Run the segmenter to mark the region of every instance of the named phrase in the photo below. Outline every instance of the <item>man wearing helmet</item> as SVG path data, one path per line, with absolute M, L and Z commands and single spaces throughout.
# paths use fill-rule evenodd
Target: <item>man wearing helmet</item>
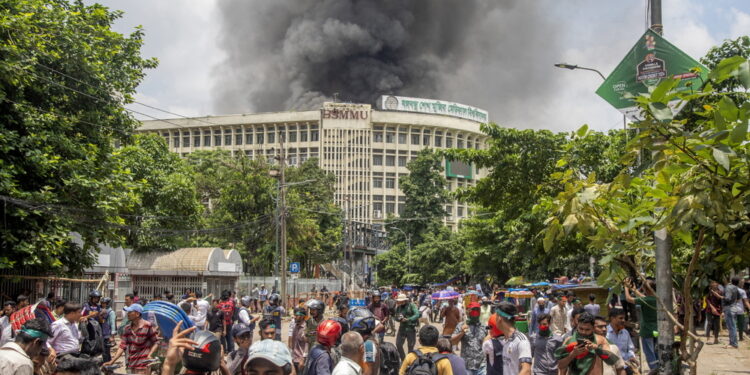
M 89 294 L 89 299 L 87 303 L 83 305 L 82 317 L 81 321 L 85 321 L 84 318 L 88 319 L 92 319 L 97 318 L 101 310 L 99 303 L 101 299 L 101 293 L 97 290 L 92 290 Z M 100 323 L 99 319 L 96 320 Z
M 99 315 L 102 322 L 101 326 L 104 343 L 104 349 L 102 357 L 103 361 L 108 362 L 111 358 L 110 348 L 114 345 L 113 334 L 116 330 L 116 317 L 114 312 L 111 308 L 111 298 L 107 297 L 101 299 L 101 309 Z
M 371 295 L 371 303 L 366 307 L 375 317 L 378 320 L 383 324 L 387 323 L 389 316 L 389 310 L 387 306 L 381 301 L 382 297 L 380 291 L 373 291 Z M 377 334 L 379 341 L 383 340 L 385 333 L 385 329 Z
M 311 349 L 302 375 L 331 375 L 334 364 L 331 354 L 331 350 L 338 342 L 342 334 L 342 328 L 341 324 L 333 320 L 323 320 L 317 327 L 317 334 L 316 338 L 317 342 Z
M 308 347 L 311 348 L 317 343 L 316 334 L 317 336 L 317 327 L 324 319 L 323 315 L 325 310 L 325 304 L 319 300 L 313 299 L 307 302 L 307 306 L 309 310 L 310 318 L 307 320 L 305 328 L 305 333 L 308 343 Z
M 380 363 L 379 346 L 373 335 L 373 331 L 379 323 L 374 315 L 369 309 L 363 308 L 355 308 L 349 312 L 348 317 L 349 326 L 350 330 L 359 333 L 363 340 L 363 347 L 364 351 L 362 359 L 362 375 L 379 375 Z
M 273 294 L 269 297 L 268 301 L 269 305 L 264 308 L 263 313 L 264 318 L 271 318 L 274 322 L 276 330 L 275 340 L 281 340 L 281 332 L 282 328 L 281 321 L 282 317 L 286 314 L 285 310 L 283 306 L 281 306 L 280 296 L 277 294 Z

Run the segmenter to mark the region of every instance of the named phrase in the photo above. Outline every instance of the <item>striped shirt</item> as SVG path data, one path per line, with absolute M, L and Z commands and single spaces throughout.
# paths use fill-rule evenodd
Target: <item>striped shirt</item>
M 120 348 L 126 350 L 127 355 L 126 360 L 126 367 L 140 369 L 147 368 L 149 363 L 147 361 L 149 353 L 153 345 L 157 343 L 157 338 L 156 331 L 151 323 L 141 319 L 141 326 L 137 328 L 133 329 L 133 323 L 126 325 L 120 343 Z

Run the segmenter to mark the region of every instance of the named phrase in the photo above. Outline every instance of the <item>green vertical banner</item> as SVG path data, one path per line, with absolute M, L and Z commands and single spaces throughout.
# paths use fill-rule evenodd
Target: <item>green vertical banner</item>
M 647 93 L 655 87 L 664 78 L 677 78 L 681 80 L 675 90 L 697 90 L 707 78 L 707 69 L 700 63 L 673 45 L 653 30 L 648 29 L 598 89 L 596 93 L 620 111 L 632 121 L 644 120 L 640 109 L 632 99 L 625 98 L 626 94 L 637 96 L 642 93 Z M 668 103 L 675 115 L 681 108 L 683 103 L 676 101 Z M 694 72 L 692 68 L 700 68 L 700 72 Z

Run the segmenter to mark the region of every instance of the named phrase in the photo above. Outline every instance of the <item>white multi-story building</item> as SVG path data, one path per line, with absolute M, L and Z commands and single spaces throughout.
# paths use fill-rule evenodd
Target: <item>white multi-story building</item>
M 424 148 L 483 148 L 486 137 L 479 129 L 481 123 L 489 121 L 487 112 L 470 106 L 436 100 L 386 96 L 380 99 L 379 110 L 372 109 L 369 104 L 325 103 L 320 110 L 247 114 L 145 121 L 138 131 L 158 134 L 164 137 L 171 150 L 184 156 L 196 150 L 217 149 L 230 150 L 234 155 L 242 153 L 251 158 L 266 158 L 273 163 L 283 144 L 289 165 L 298 165 L 310 158 L 318 158 L 320 167 L 333 173 L 337 178 L 335 200 L 347 213 L 348 220 L 375 225 L 380 224 L 390 215 L 400 216 L 404 209 L 405 197 L 399 188 L 399 177 L 408 174 L 407 164 Z M 482 172 L 462 163 L 446 161 L 446 174 L 451 190 L 473 185 Z M 456 201 L 446 206 L 446 224 L 453 226 L 462 218 L 472 214 L 465 203 Z

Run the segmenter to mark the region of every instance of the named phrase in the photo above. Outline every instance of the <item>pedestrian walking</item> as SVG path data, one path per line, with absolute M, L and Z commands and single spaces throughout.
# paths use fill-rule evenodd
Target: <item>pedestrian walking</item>
M 416 331 L 419 324 L 418 320 L 420 316 L 418 309 L 403 293 L 400 293 L 396 299 L 397 305 L 394 312 L 394 316 L 399 325 L 397 333 L 396 344 L 400 356 L 403 361 L 406 356 L 403 347 L 405 341 L 407 342 L 408 352 L 411 352 L 414 348 L 416 340 Z

